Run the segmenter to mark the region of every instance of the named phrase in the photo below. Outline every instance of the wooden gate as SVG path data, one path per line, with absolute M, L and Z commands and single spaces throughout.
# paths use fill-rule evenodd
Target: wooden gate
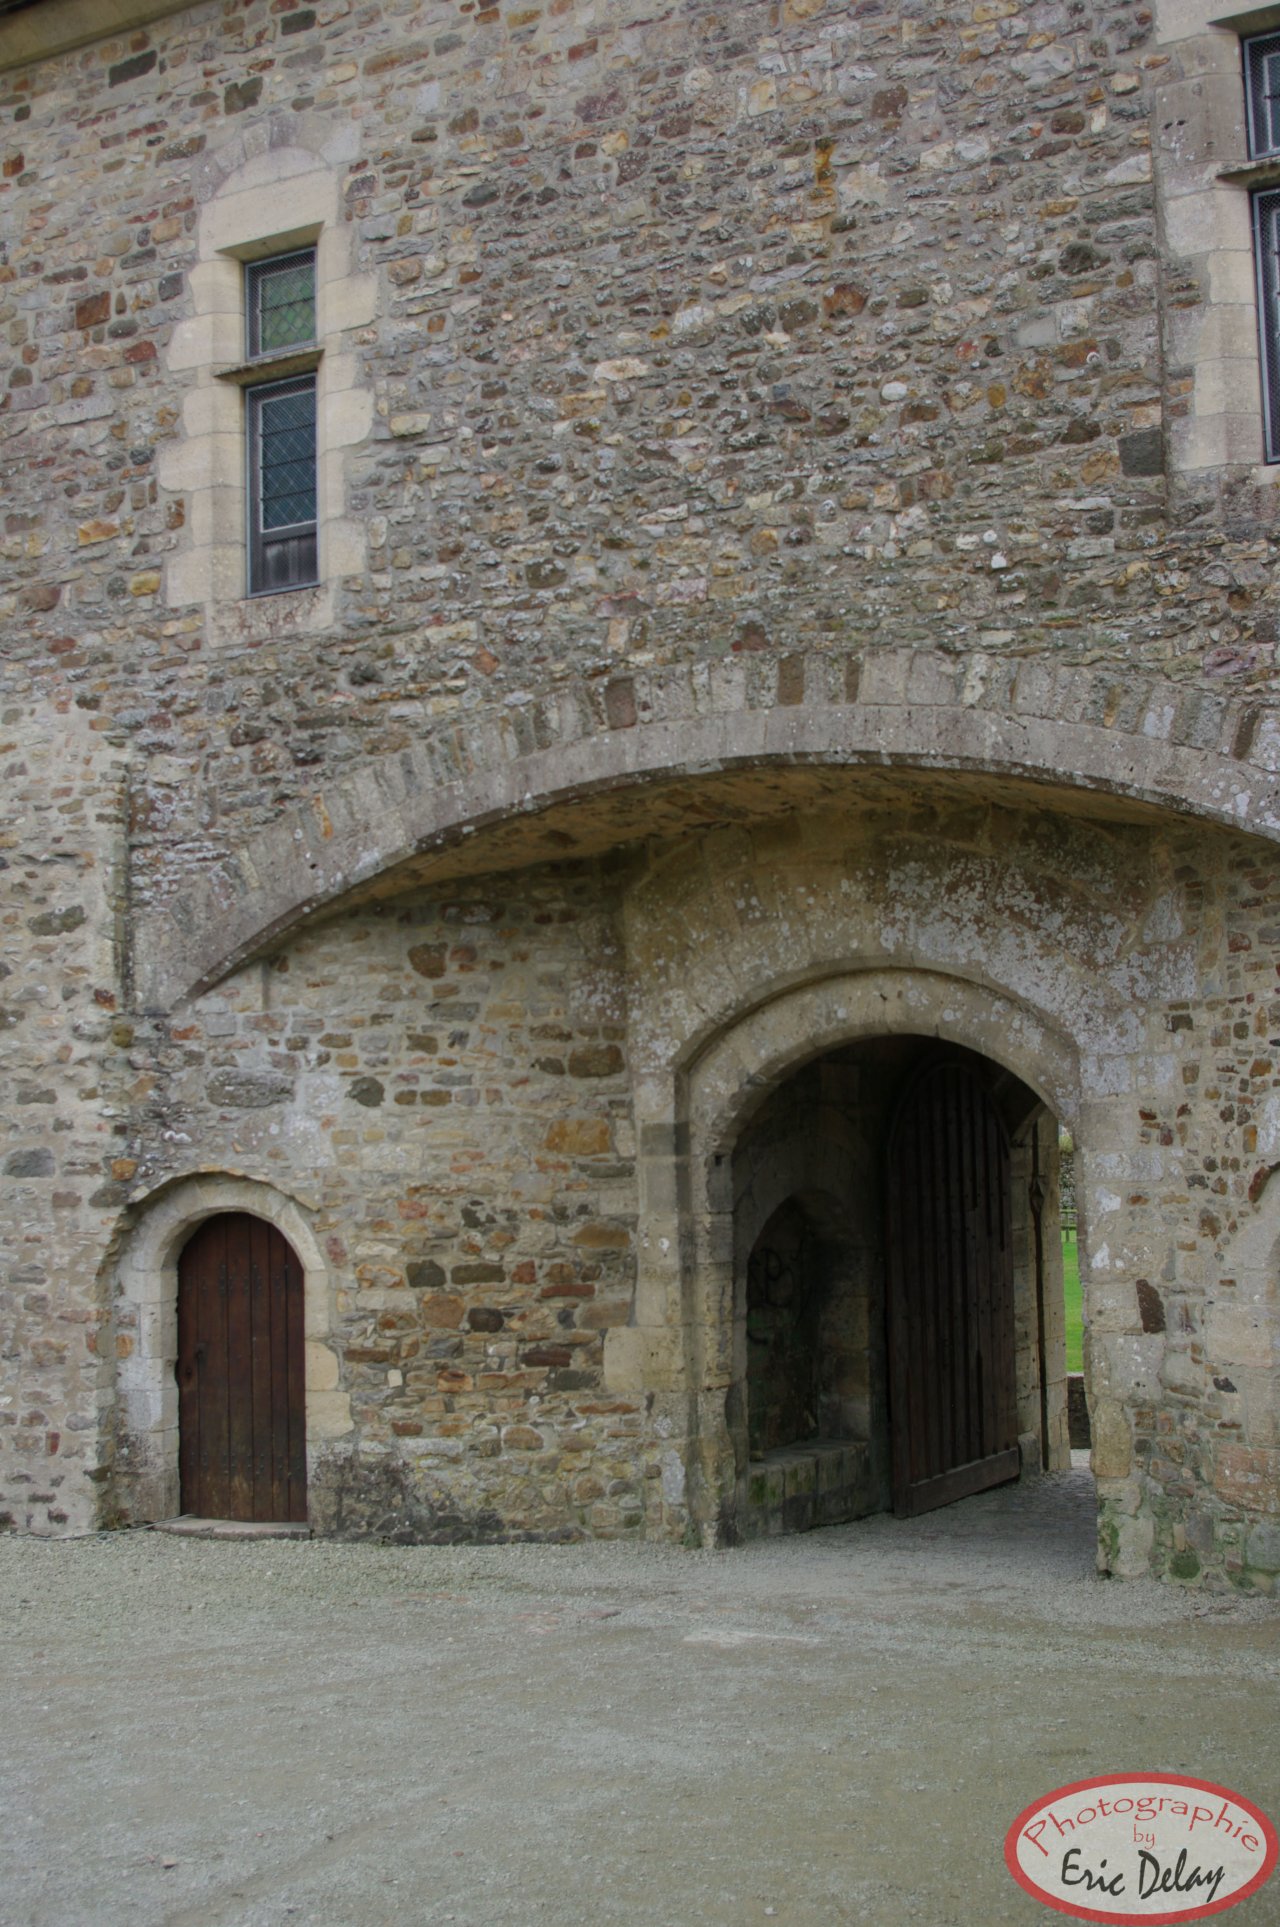
M 891 1128 L 888 1159 L 888 1322 L 893 1508 L 900 1516 L 912 1516 L 1018 1477 L 1009 1143 L 1003 1122 L 973 1071 L 958 1061 L 931 1066 L 906 1089 Z
M 239 1212 L 211 1217 L 190 1239 L 179 1258 L 178 1317 L 179 1463 L 182 1511 L 202 1517 L 249 1521 L 298 1521 L 307 1517 L 304 1407 L 303 1272 L 296 1254 L 273 1225 Z

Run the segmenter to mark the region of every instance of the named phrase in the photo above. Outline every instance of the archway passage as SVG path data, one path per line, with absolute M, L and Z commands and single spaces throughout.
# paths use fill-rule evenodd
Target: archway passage
M 185 1244 L 178 1265 L 179 1470 L 182 1511 L 199 1517 L 260 1522 L 303 1521 L 307 1516 L 304 1395 L 304 1297 L 302 1265 L 277 1228 L 247 1213 L 224 1213 L 208 1219 Z
M 972 1066 L 950 1060 L 931 1065 L 912 1081 L 898 1105 L 888 1146 L 886 1197 L 890 1390 L 893 1511 L 911 1517 L 1017 1477 L 1020 1469 L 1014 1339 L 1014 1259 L 1011 1220 L 1010 1145 L 1004 1121 Z
M 735 1290 L 734 1384 L 727 1410 L 737 1469 L 735 1532 L 749 1536 L 799 1530 L 891 1509 L 907 1517 L 1018 1477 L 1022 1470 L 1069 1466 L 1056 1124 L 1035 1091 L 1008 1070 L 977 1052 L 902 1033 L 829 1049 L 775 1085 L 744 1126 L 733 1151 Z

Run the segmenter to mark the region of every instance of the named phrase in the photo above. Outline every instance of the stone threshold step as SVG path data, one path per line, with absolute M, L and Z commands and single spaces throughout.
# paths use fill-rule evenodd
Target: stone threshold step
M 271 1522 L 222 1520 L 201 1518 L 191 1515 L 182 1515 L 168 1520 L 155 1522 L 151 1525 L 150 1530 L 181 1536 L 221 1540 L 310 1539 L 310 1526 L 304 1522 Z

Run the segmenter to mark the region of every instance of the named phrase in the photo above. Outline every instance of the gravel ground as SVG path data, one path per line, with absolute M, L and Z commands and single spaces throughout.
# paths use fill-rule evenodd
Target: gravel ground
M 1091 1481 L 1078 1472 L 1024 1483 L 907 1524 L 887 1518 L 721 1554 L 642 1546 L 389 1548 L 314 1542 L 209 1543 L 140 1532 L 71 1542 L 0 1541 L 0 1622 L 9 1659 L 0 1693 L 4 1835 L 0 1920 L 38 1927 L 246 1927 L 287 1922 L 346 1927 L 454 1922 L 474 1927 L 687 1927 L 774 1920 L 792 1927 L 1027 1925 L 1057 1918 L 1015 1887 L 1002 1864 L 1004 1830 L 1033 1797 L 1074 1779 L 1127 1769 L 1177 1771 L 1229 1785 L 1280 1817 L 1280 1754 L 1275 1741 L 1278 1606 L 1094 1577 Z M 1232 1916 L 1244 1927 L 1280 1922 L 1280 1877 Z

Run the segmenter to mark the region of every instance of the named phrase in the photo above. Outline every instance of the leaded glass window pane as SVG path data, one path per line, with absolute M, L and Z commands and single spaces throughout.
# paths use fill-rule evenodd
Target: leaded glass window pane
M 268 531 L 316 519 L 315 385 L 309 383 L 305 389 L 264 396 L 260 405 L 261 526 Z
M 1256 158 L 1280 153 L 1280 33 L 1248 39 L 1244 44 L 1249 144 L 1250 156 Z
M 303 586 L 317 581 L 316 517 L 317 513 L 316 382 L 310 375 L 247 390 L 250 438 L 250 529 L 249 590 L 255 594 Z
M 315 251 L 310 249 L 251 266 L 248 271 L 249 351 L 251 355 L 274 353 L 310 343 L 315 337 Z

